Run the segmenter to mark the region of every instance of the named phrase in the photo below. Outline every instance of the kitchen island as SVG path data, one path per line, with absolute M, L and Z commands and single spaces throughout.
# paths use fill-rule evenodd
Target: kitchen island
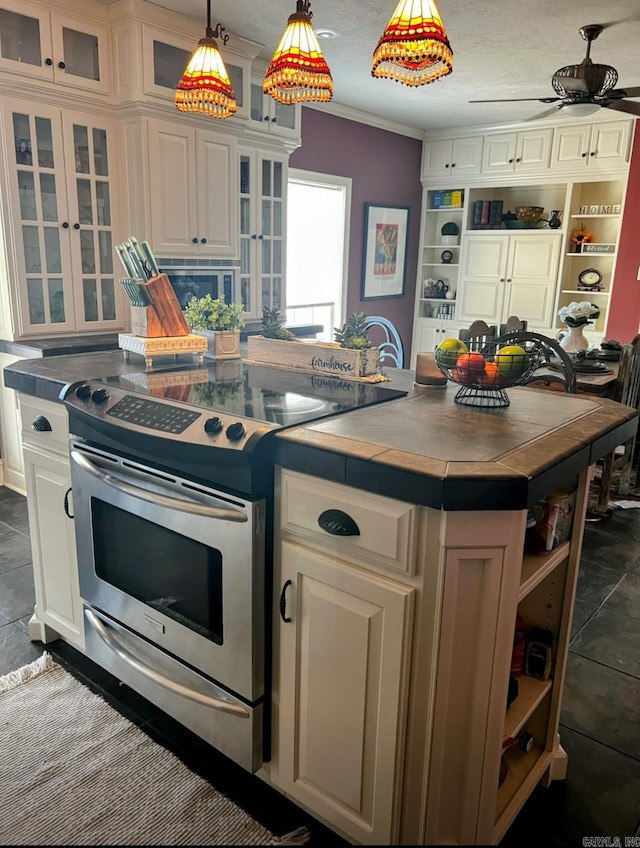
M 455 388 L 413 391 L 411 372 L 392 372 L 391 384 L 410 390 L 407 397 L 274 433 L 275 490 L 273 612 L 273 755 L 258 774 L 353 842 L 377 844 L 484 844 L 499 841 L 537 783 L 563 777 L 567 765 L 557 731 L 590 472 L 594 462 L 630 436 L 637 426 L 637 412 L 609 401 L 527 389 L 511 389 L 509 408 L 486 411 L 455 405 Z M 21 392 L 30 416 L 44 398 L 48 415 L 65 383 L 130 370 L 117 352 L 17 364 L 4 372 L 7 384 Z M 570 537 L 540 555 L 524 546 L 528 509 L 559 488 L 576 493 Z M 529 632 L 535 625 L 552 637 L 551 662 L 546 676 L 520 675 L 518 697 L 506 708 L 517 613 Z M 46 555 L 34 544 L 34 567 L 47 572 Z M 62 632 L 52 615 L 45 624 L 54 632 Z M 47 433 L 36 433 L 45 452 Z M 62 634 L 81 649 L 83 641 Z

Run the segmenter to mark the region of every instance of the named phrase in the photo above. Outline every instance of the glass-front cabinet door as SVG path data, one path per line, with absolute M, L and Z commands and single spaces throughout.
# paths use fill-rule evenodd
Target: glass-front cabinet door
M 299 104 L 293 105 L 282 104 L 263 93 L 262 82 L 254 78 L 250 87 L 250 118 L 256 129 L 260 126 L 263 130 L 282 137 L 299 139 L 301 135 L 301 108 Z
M 122 327 L 122 300 L 116 287 L 113 252 L 113 192 L 110 143 L 112 128 L 101 119 L 91 124 L 85 115 L 79 116 L 53 108 L 43 107 L 30 114 L 15 101 L 5 104 L 3 115 L 7 135 L 13 140 L 10 148 L 15 167 L 9 171 L 10 202 L 6 209 L 5 235 L 13 231 L 14 256 L 12 285 L 19 307 L 20 335 L 45 335 L 64 332 L 118 329 Z
M 78 330 L 89 330 L 99 325 L 104 326 L 116 320 L 116 290 L 115 285 L 112 208 L 112 174 L 108 132 L 103 118 L 89 124 L 84 116 L 76 120 L 67 118 L 64 129 L 65 161 L 73 166 L 67 168 L 67 182 L 74 277 L 76 324 Z
M 26 4 L 20 0 L 0 0 L 0 68 L 80 88 L 87 92 L 108 93 L 110 86 L 109 35 L 106 27 L 84 21 L 80 21 Z
M 241 295 L 247 314 L 261 318 L 263 306 L 276 307 L 284 315 L 285 304 L 284 283 L 284 241 L 286 208 L 287 158 L 262 154 L 256 151 L 240 150 L 240 235 Z

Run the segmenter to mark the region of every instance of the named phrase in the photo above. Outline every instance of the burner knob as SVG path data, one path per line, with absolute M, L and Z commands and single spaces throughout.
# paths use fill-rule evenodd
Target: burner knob
M 206 433 L 210 435 L 214 435 L 222 430 L 223 426 L 221 419 L 216 416 L 206 420 L 204 424 L 204 429 Z
M 91 396 L 92 392 L 91 386 L 87 384 L 82 384 L 76 389 L 75 393 L 77 397 L 81 400 L 87 400 Z
M 237 422 L 228 426 L 226 432 L 227 438 L 231 441 L 239 441 L 245 434 L 245 430 L 244 426 L 241 422 Z
M 97 404 L 102 404 L 106 402 L 109 398 L 109 394 L 107 390 L 103 388 L 99 388 L 94 390 L 91 395 L 92 401 Z

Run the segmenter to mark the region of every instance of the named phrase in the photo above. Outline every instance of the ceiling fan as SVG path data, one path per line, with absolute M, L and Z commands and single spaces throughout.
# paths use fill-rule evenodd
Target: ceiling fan
M 600 107 L 640 115 L 640 103 L 631 102 L 625 98 L 640 98 L 640 86 L 624 89 L 615 89 L 618 78 L 616 69 L 608 65 L 593 63 L 590 58 L 591 43 L 598 37 L 605 27 L 599 24 L 585 25 L 579 29 L 580 34 L 587 43 L 586 55 L 580 64 L 568 65 L 557 70 L 552 77 L 552 85 L 559 97 L 524 98 L 516 98 L 500 100 L 474 100 L 469 103 L 515 102 L 530 100 L 536 100 L 543 103 L 558 103 L 553 108 L 535 117 L 543 117 L 554 112 L 558 109 L 567 108 L 572 114 L 585 115 L 594 112 Z

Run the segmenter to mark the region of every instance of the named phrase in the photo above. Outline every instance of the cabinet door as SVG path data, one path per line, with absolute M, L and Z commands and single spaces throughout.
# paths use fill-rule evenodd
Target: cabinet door
M 15 102 L 6 101 L 3 111 L 6 136 L 10 140 L 7 148 L 13 167 L 9 177 L 10 209 L 4 210 L 10 219 L 4 231 L 14 233 L 18 285 L 15 298 L 19 304 L 21 335 L 71 331 L 74 327 L 73 278 L 71 262 L 70 222 L 68 213 L 63 140 L 60 109 L 41 106 L 32 114 Z
M 53 63 L 51 46 L 50 12 L 32 5 L 26 10 L 24 0 L 0 0 L 0 68 L 33 77 L 53 80 Z
M 481 173 L 483 142 L 483 136 L 474 136 L 476 137 L 458 138 L 453 140 L 453 144 L 451 164 L 452 173 L 458 176 L 477 174 Z
M 0 380 L 0 454 L 4 483 L 13 489 L 25 494 L 25 486 L 24 463 L 22 447 L 20 414 L 18 404 L 18 397 L 16 391 L 4 385 L 4 381 Z M 5 353 L 0 352 L 0 374 L 7 367 L 17 362 L 19 358 Z
M 51 17 L 51 27 L 53 51 L 53 66 L 54 78 L 56 82 L 96 93 L 107 94 L 111 90 L 110 67 L 110 37 L 107 28 L 83 21 L 81 22 L 54 12 Z
M 523 320 L 527 320 L 530 326 L 541 328 L 552 326 L 553 297 L 557 278 L 560 243 L 561 236 L 532 236 L 511 236 L 509 240 L 509 251 L 506 284 L 501 321 L 505 321 L 511 315 L 516 315 Z
M 249 114 L 250 120 L 255 129 L 259 129 L 281 137 L 299 139 L 301 134 L 301 108 L 299 104 L 291 105 L 281 104 L 263 92 L 262 81 L 254 80 L 250 86 L 250 107 Z
M 544 171 L 549 168 L 552 136 L 553 136 L 553 128 L 543 128 L 527 132 L 520 132 L 518 136 L 515 166 L 515 171 Z
M 33 448 L 25 447 L 24 452 L 30 528 L 35 581 L 36 605 L 36 617 L 73 644 L 82 649 L 84 645 L 84 635 L 73 522 L 64 511 L 65 495 L 70 488 L 69 460 L 48 455 Z
M 428 179 L 450 175 L 452 158 L 452 149 L 453 143 L 451 139 L 444 139 L 424 143 L 422 162 L 422 179 Z
M 152 244 L 156 255 L 193 255 L 198 253 L 196 181 L 195 133 L 192 128 L 168 122 L 149 121 L 149 158 Z
M 237 216 L 237 156 L 235 138 L 198 130 L 196 134 L 197 212 L 197 223 L 198 253 L 203 254 L 212 254 L 217 257 L 228 256 L 236 257 L 238 252 L 237 235 L 238 231 Z
M 482 161 L 482 169 L 483 173 L 498 173 L 513 172 L 517 146 L 517 133 L 501 133 L 499 134 L 485 136 Z
M 408 638 L 415 590 L 368 573 L 301 546 L 284 541 L 281 550 L 281 587 L 291 580 L 286 592 L 286 614 L 292 622 L 279 621 L 279 700 L 277 758 L 274 781 L 285 792 L 361 844 L 393 844 L 397 825 L 394 821 L 395 787 L 403 759 L 400 745 L 406 702 L 406 674 L 409 657 Z
M 83 114 L 65 112 L 63 128 L 70 226 L 75 308 L 75 330 L 121 329 L 124 305 L 120 287 L 116 287 L 114 263 L 114 189 L 116 128 L 115 123 L 101 117 L 92 119 Z
M 631 129 L 631 121 L 621 121 L 601 124 L 594 124 L 592 131 L 591 147 L 589 153 L 589 168 L 592 170 L 605 169 L 617 167 L 625 167 L 628 161 Z
M 457 293 L 458 309 L 456 317 L 469 322 L 480 318 L 490 324 L 501 321 L 503 295 L 506 278 L 506 266 L 508 243 L 508 236 L 493 235 L 495 236 L 469 236 L 465 239 L 463 266 L 463 277 Z
M 412 357 L 411 368 L 415 370 L 416 358 L 417 353 L 433 353 L 436 347 L 442 339 L 441 329 L 437 322 L 427 322 L 419 321 L 416 326 L 412 347 Z
M 589 155 L 589 146 L 591 134 L 591 125 L 574 125 L 570 126 L 558 127 L 555 131 L 552 160 L 552 168 L 559 171 L 569 166 L 575 168 L 582 168 L 586 166 Z

